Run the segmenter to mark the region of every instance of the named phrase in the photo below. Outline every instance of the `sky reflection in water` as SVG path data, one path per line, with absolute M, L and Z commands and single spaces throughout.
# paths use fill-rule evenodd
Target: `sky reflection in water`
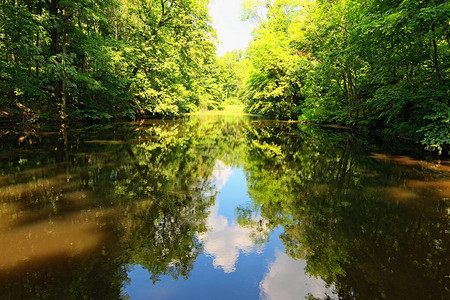
M 214 206 L 210 209 L 207 221 L 208 232 L 199 234 L 198 238 L 203 244 L 204 253 L 199 257 L 191 276 L 186 280 L 174 280 L 169 276 L 162 277 L 160 282 L 154 285 L 148 279 L 150 274 L 140 266 L 134 266 L 129 274 L 130 282 L 125 289 L 126 293 L 133 299 L 268 299 L 304 299 L 308 294 L 318 298 L 333 296 L 332 289 L 327 289 L 323 280 L 308 276 L 305 272 L 306 261 L 291 259 L 282 251 L 283 247 L 279 238 L 280 230 L 271 231 L 269 239 L 271 241 L 258 246 L 254 244 L 254 230 L 240 226 L 235 219 L 235 207 L 248 205 L 251 201 L 248 195 L 245 175 L 242 169 L 234 169 L 218 159 L 211 177 L 211 182 L 215 188 L 211 195 L 218 193 Z M 218 285 L 208 283 L 208 279 L 216 278 L 222 283 Z
M 233 116 L 199 116 L 174 121 L 152 120 L 136 123 L 112 124 L 108 127 L 35 134 L 19 144 L 20 136 L 8 135 L 0 145 L 0 288 L 0 299 L 211 299 L 303 299 L 347 298 L 366 299 L 449 299 L 450 231 L 448 220 L 450 189 L 450 162 L 436 158 L 403 141 L 382 141 L 347 131 L 325 130 L 318 127 Z

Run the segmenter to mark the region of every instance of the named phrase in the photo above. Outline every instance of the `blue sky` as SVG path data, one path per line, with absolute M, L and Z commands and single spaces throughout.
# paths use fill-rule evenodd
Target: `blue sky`
M 214 29 L 215 28 L 220 42 L 218 46 L 218 55 L 221 56 L 227 52 L 236 49 L 245 49 L 251 40 L 251 32 L 256 25 L 249 21 L 241 21 L 242 9 L 242 4 L 245 0 L 212 0 L 209 7 Z

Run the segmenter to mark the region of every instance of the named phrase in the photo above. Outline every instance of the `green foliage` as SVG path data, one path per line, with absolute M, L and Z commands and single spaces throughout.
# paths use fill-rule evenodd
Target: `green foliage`
M 254 32 L 254 40 L 247 51 L 247 55 L 250 62 L 250 67 L 247 76 L 247 90 L 245 94 L 247 99 L 247 105 L 250 112 L 255 113 L 272 116 L 283 119 L 293 118 L 298 111 L 298 105 L 302 99 L 300 92 L 302 86 L 304 61 L 302 57 L 295 54 L 293 50 L 289 45 L 288 28 L 290 21 L 298 12 L 294 9 L 289 9 L 291 4 L 284 1 L 275 1 L 273 6 L 269 6 L 267 14 L 269 18 L 260 24 L 259 28 Z M 257 8 L 262 4 L 258 2 L 255 4 Z
M 231 52 L 229 52 L 219 58 L 219 62 L 220 72 L 219 76 L 220 80 L 220 89 L 223 95 L 224 100 L 227 104 L 232 105 L 237 105 L 242 104 L 245 92 L 245 79 L 247 75 L 249 60 L 244 56 L 244 52 L 240 50 L 234 50 Z
M 199 110 L 222 108 L 225 101 L 231 104 L 245 103 L 248 112 L 284 119 L 297 119 L 308 122 L 346 124 L 412 137 L 433 149 L 443 151 L 448 145 L 445 111 L 450 104 L 450 29 L 449 24 L 450 6 L 446 0 L 427 1 L 335 0 L 248 0 L 243 4 L 243 18 L 259 24 L 253 33 L 253 40 L 246 52 L 234 51 L 217 59 L 215 51 L 215 34 L 208 16 L 208 0 L 147 0 L 67 1 L 63 0 L 35 1 L 1 1 L 0 8 L 0 106 L 5 107 L 22 107 L 32 115 L 74 119 L 107 120 L 117 117 L 135 118 L 136 114 L 171 117 Z
M 446 147 L 448 127 L 444 117 L 434 117 L 436 110 L 445 110 L 449 106 L 450 64 L 449 26 L 450 6 L 446 1 L 343 1 L 300 1 L 275 0 L 271 1 L 247 1 L 244 10 L 244 18 L 256 20 L 260 26 L 254 31 L 254 39 L 246 53 L 252 66 L 247 77 L 247 106 L 250 111 L 285 119 L 297 118 L 303 121 L 355 125 L 413 137 L 436 149 Z
M 210 24 L 208 12 L 208 1 L 200 0 L 163 1 L 157 0 L 142 0 L 134 1 L 122 0 L 92 1 L 79 0 L 75 1 L 51 0 L 45 4 L 41 1 L 2 1 L 0 5 L 0 99 L 13 99 L 39 113 L 72 118 L 105 119 L 123 116 L 134 117 L 135 112 L 165 116 L 172 116 L 202 108 L 214 108 L 223 101 L 219 86 L 218 62 L 215 53 L 215 34 Z
M 424 117 L 425 119 L 430 120 L 430 123 L 418 130 L 424 137 L 422 143 L 428 146 L 433 150 L 437 150 L 441 153 L 445 150 L 450 151 L 450 105 L 444 105 L 441 103 L 436 103 L 433 108 L 433 113 Z M 450 152 L 446 153 L 450 155 Z

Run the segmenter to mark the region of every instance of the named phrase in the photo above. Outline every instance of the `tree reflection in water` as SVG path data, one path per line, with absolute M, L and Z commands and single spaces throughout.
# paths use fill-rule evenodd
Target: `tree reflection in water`
M 278 127 L 254 129 L 247 138 L 251 141 L 250 154 L 252 164 L 246 164 L 250 195 L 255 202 L 251 208 L 238 208 L 241 222 L 248 223 L 256 211 L 274 228 L 280 225 L 283 229 L 282 240 L 290 257 L 307 260 L 306 271 L 311 275 L 320 277 L 335 288 L 338 295 L 343 298 L 371 299 L 376 298 L 401 299 L 447 298 L 449 294 L 448 285 L 449 256 L 448 219 L 449 175 L 434 171 L 433 164 L 426 162 L 414 168 L 377 162 L 369 152 L 372 146 L 356 140 L 347 134 L 338 135 L 300 127 L 295 137 L 286 135 L 286 130 Z M 429 182 L 441 182 L 440 189 L 430 188 Z M 425 184 L 410 186 L 411 179 Z
M 346 132 L 325 131 L 317 128 L 238 117 L 193 117 L 177 121 L 149 121 L 139 124 L 116 124 L 109 127 L 40 134 L 30 138 L 31 143 L 18 145 L 13 136 L 0 145 L 0 269 L 1 299 L 31 298 L 50 299 L 106 299 L 127 297 L 123 292 L 129 266 L 140 265 L 147 269 L 154 284 L 164 275 L 188 279 L 202 251 L 215 253 L 211 241 L 215 230 L 211 226 L 218 188 L 213 176 L 219 160 L 224 165 L 242 169 L 245 174 L 252 204 L 236 209 L 237 230 L 243 230 L 251 243 L 235 247 L 240 251 L 254 245 L 263 245 L 276 228 L 282 228 L 281 239 L 286 251 L 276 256 L 278 264 L 295 258 L 312 277 L 310 285 L 325 285 L 342 298 L 447 298 L 449 260 L 448 217 L 449 178 L 445 161 L 440 164 L 391 154 L 412 151 L 384 144 Z M 266 296 L 270 295 L 270 279 L 274 277 L 269 272 L 260 285 Z M 217 261 L 217 266 L 233 272 L 235 260 L 231 263 Z M 328 297 L 319 293 L 309 297 Z M 275 261 L 270 270 L 276 270 Z

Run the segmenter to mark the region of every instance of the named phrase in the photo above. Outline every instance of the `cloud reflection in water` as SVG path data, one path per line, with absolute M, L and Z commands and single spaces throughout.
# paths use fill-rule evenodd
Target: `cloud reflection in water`
M 236 263 L 241 252 L 248 254 L 260 250 L 255 246 L 251 237 L 253 231 L 247 228 L 243 228 L 234 222 L 230 222 L 225 216 L 219 215 L 219 207 L 220 203 L 217 199 L 215 204 L 211 209 L 207 221 L 208 232 L 199 234 L 198 238 L 203 244 L 205 253 L 213 258 L 213 264 L 214 268 L 222 268 L 225 273 L 231 273 L 235 271 L 236 267 Z M 222 161 L 217 161 L 213 172 L 211 181 L 215 186 L 218 193 L 226 183 L 228 179 L 233 173 L 232 167 L 226 166 Z
M 319 278 L 309 277 L 309 275 L 305 274 L 306 261 L 302 260 L 294 260 L 281 251 L 277 251 L 275 260 L 270 266 L 268 271 L 260 283 L 260 299 L 268 300 L 271 299 L 282 299 L 286 300 L 293 299 L 305 299 L 309 294 L 316 298 L 323 299 L 328 296 L 332 299 L 334 299 L 331 288 L 327 288 L 325 282 Z

